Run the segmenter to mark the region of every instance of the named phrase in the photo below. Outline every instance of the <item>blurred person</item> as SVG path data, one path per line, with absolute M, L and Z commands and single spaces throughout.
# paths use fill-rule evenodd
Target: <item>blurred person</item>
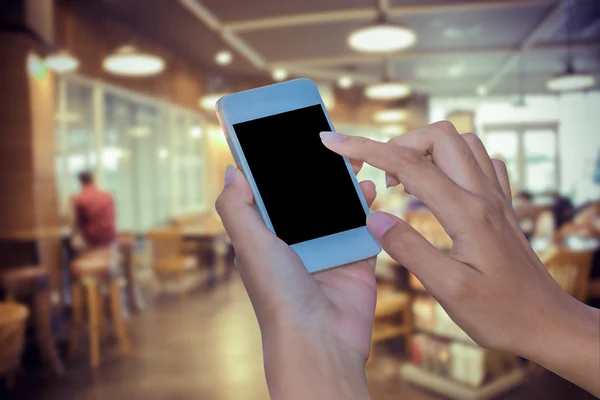
M 87 171 L 83 171 L 78 176 L 81 186 L 81 191 L 72 200 L 75 217 L 75 234 L 82 238 L 84 243 L 74 245 L 79 250 L 86 248 L 103 247 L 108 246 L 115 242 L 117 237 L 116 222 L 116 213 L 115 202 L 111 194 L 100 189 L 95 183 L 93 175 Z
M 512 204 L 515 215 L 523 233 L 524 233 L 527 239 L 530 240 L 535 230 L 535 226 L 540 209 L 540 208 L 533 203 L 533 196 L 529 191 L 521 190 L 515 194 L 512 200 Z
M 511 193 L 505 164 L 489 157 L 481 141 L 474 135 L 460 135 L 449 122 L 440 122 L 405 134 L 386 143 L 329 132 L 321 133 L 322 141 L 330 150 L 354 160 L 355 165 L 365 162 L 390 174 L 410 192 L 426 204 L 453 240 L 452 252 L 444 255 L 401 219 L 384 212 L 373 212 L 367 219 L 367 226 L 386 252 L 416 276 L 458 325 L 483 347 L 515 353 L 539 364 L 595 394 L 600 396 L 600 311 L 580 303 L 561 289 L 532 250 L 520 230 L 511 205 Z M 240 274 L 254 308 L 262 333 L 265 371 L 271 397 L 289 399 L 369 399 L 364 363 L 369 355 L 377 289 L 375 278 L 375 257 L 311 275 L 293 250 L 273 234 L 254 210 L 252 192 L 243 174 L 232 165 L 226 170 L 225 185 L 216 205 L 237 254 Z M 376 192 L 373 182 L 363 181 L 360 186 L 369 205 L 375 200 Z

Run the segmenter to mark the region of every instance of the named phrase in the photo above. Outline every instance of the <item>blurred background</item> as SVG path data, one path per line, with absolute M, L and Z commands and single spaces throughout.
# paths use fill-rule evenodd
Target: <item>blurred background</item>
M 0 5 L 0 94 L 0 292 L 0 398 L 5 399 L 106 399 L 110 398 L 197 399 L 269 398 L 263 372 L 260 335 L 253 311 L 232 262 L 234 254 L 213 206 L 232 158 L 213 111 L 215 100 L 225 94 L 299 77 L 315 79 L 337 130 L 383 141 L 434 121 L 449 119 L 461 133 L 477 132 L 492 156 L 505 160 L 511 177 L 515 211 L 522 229 L 554 278 L 577 299 L 598 306 L 600 297 L 600 0 L 255 0 L 4 0 Z M 593 397 L 539 366 L 514 356 L 477 347 L 405 269 L 383 253 L 377 261 L 378 301 L 367 373 L 373 399 L 585 399 Z M 359 177 L 377 182 L 379 196 L 373 207 L 401 215 L 441 250 L 450 251 L 452 242 L 424 205 L 398 187 L 386 190 L 383 173 L 366 166 Z M 86 222 L 81 210 L 112 202 L 116 211 L 116 233 L 110 246 L 91 249 L 81 244 Z M 95 184 L 82 190 L 78 177 L 81 172 L 92 173 Z M 115 217 L 107 211 L 108 226 Z

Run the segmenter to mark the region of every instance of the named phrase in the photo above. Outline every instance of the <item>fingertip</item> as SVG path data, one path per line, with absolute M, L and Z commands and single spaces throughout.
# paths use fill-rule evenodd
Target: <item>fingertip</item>
M 381 239 L 386 233 L 390 229 L 398 222 L 397 218 L 387 213 L 378 211 L 370 214 L 367 219 L 367 226 L 369 230 L 377 239 Z

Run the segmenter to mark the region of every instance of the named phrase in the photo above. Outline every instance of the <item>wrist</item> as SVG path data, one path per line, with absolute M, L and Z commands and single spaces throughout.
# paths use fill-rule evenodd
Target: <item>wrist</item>
M 369 398 L 365 372 L 365 361 L 359 354 L 344 346 L 337 340 L 318 330 L 295 327 L 289 329 L 285 328 L 263 334 L 263 342 L 265 371 L 271 397 L 275 399 L 304 399 L 309 398 L 322 399 L 365 399 Z
M 528 340 L 524 341 L 526 345 L 517 349 L 516 353 L 536 363 L 591 392 L 597 396 L 600 395 L 600 383 L 597 379 L 600 374 L 600 340 L 600 310 L 588 306 L 580 302 L 563 292 L 566 297 L 559 302 L 545 304 L 548 311 L 540 322 L 536 331 Z

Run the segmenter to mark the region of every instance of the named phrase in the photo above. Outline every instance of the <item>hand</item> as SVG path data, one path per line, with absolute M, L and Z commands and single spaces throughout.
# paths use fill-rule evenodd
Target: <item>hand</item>
M 387 172 L 390 184 L 402 183 L 407 190 L 426 204 L 453 240 L 451 254 L 443 255 L 409 225 L 397 217 L 381 212 L 370 214 L 367 223 L 370 230 L 389 254 L 413 273 L 439 302 L 455 322 L 482 346 L 516 353 L 533 360 L 596 393 L 600 394 L 600 339 L 600 312 L 578 302 L 560 288 L 537 257 L 520 231 L 511 206 L 511 194 L 506 168 L 501 161 L 491 160 L 480 140 L 474 134 L 460 135 L 449 122 L 439 122 L 382 143 L 359 137 L 351 137 L 329 132 L 321 133 L 325 145 L 337 153 L 369 164 Z
M 262 334 L 267 381 L 272 398 L 298 399 L 315 398 L 339 399 L 368 398 L 364 366 L 369 354 L 371 333 L 376 299 L 375 258 L 369 259 L 312 275 L 308 273 L 297 254 L 269 230 L 253 208 L 253 196 L 249 185 L 242 173 L 230 165 L 226 171 L 225 187 L 217 202 L 216 206 L 235 249 L 240 274 L 256 313 Z M 369 206 L 376 197 L 375 184 L 365 180 L 360 186 Z M 362 163 L 353 164 L 356 173 Z

